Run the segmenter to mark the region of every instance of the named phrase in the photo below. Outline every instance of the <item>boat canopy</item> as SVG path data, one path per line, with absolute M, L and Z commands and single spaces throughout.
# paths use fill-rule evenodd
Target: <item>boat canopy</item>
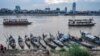
M 63 34 L 62 38 L 59 40 L 62 41 L 69 39 L 70 36 L 67 34 Z
M 93 35 L 89 34 L 85 36 L 92 39 L 96 39 L 95 38 Z

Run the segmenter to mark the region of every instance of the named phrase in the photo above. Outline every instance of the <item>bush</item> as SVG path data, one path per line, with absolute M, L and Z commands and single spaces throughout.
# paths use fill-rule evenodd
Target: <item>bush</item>
M 69 55 L 67 56 L 91 56 L 89 52 L 86 48 L 82 47 L 81 49 L 81 46 L 75 44 L 71 44 L 69 50 Z

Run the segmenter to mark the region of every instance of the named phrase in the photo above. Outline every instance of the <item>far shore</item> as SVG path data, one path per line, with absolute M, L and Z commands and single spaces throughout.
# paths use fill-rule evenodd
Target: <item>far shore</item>
M 3 14 L 1 15 L 0 13 L 0 16 L 100 16 L 100 15 L 78 15 L 80 14 L 72 15 L 64 15 L 52 14 Z

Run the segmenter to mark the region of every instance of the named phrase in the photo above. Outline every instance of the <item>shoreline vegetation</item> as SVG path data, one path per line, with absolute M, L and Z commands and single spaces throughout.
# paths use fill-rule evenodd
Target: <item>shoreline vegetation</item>
M 30 50 L 32 49 L 26 50 L 18 50 L 20 49 L 16 50 L 18 49 L 12 50 L 9 49 L 4 52 L 6 53 L 2 53 L 0 50 L 0 55 L 5 56 L 99 56 L 100 55 L 100 51 L 90 50 L 86 48 L 76 44 L 71 44 L 69 49 L 68 50 L 68 51 L 61 50 L 57 51 L 59 50 L 53 50 L 53 49 L 48 51 L 48 50 L 34 49 Z
M 5 56 L 91 56 L 91 55 L 90 51 L 86 48 L 79 46 L 81 45 L 73 44 L 68 45 L 70 46 L 70 49 L 69 47 L 67 51 L 63 50 L 63 47 L 62 50 L 57 51 L 59 50 L 53 50 L 53 49 L 48 51 L 48 50 L 35 49 L 31 50 L 20 50 L 14 49 L 16 50 L 11 50 L 9 49 L 5 51 L 5 53 L 0 52 L 0 55 Z

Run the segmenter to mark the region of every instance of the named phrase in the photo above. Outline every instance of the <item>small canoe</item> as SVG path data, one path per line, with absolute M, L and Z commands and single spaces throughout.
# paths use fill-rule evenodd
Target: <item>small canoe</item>
M 24 43 L 23 39 L 19 36 L 18 41 L 18 43 L 22 50 L 23 49 L 24 49 L 25 44 Z
M 58 40 L 52 40 L 54 44 L 55 43 L 57 46 L 62 47 L 65 45 L 63 43 Z
M 51 48 L 51 49 L 55 49 L 57 46 L 52 42 L 48 39 L 46 37 L 48 36 L 44 34 L 42 34 L 43 40 L 47 46 Z
M 64 46 L 62 42 L 60 42 L 57 38 L 56 40 L 56 36 L 55 38 L 52 34 L 50 34 L 50 38 L 53 43 L 60 47 L 63 47 Z
M 25 37 L 25 43 L 30 50 L 31 46 L 31 44 L 30 37 L 29 39 L 26 35 Z
M 8 41 L 8 45 L 11 46 L 12 49 L 16 49 L 16 43 L 15 39 L 11 36 L 10 36 L 7 41 Z
M 46 45 L 41 37 L 38 38 L 40 38 L 39 41 L 40 46 L 44 49 L 47 49 Z
M 39 38 L 37 37 L 32 37 L 31 39 L 31 43 L 33 46 L 34 47 L 39 48 L 40 44 L 39 43 Z
M 49 39 L 44 39 L 44 41 L 48 47 L 49 46 L 51 49 L 55 49 L 57 47 L 53 42 L 48 40 Z

